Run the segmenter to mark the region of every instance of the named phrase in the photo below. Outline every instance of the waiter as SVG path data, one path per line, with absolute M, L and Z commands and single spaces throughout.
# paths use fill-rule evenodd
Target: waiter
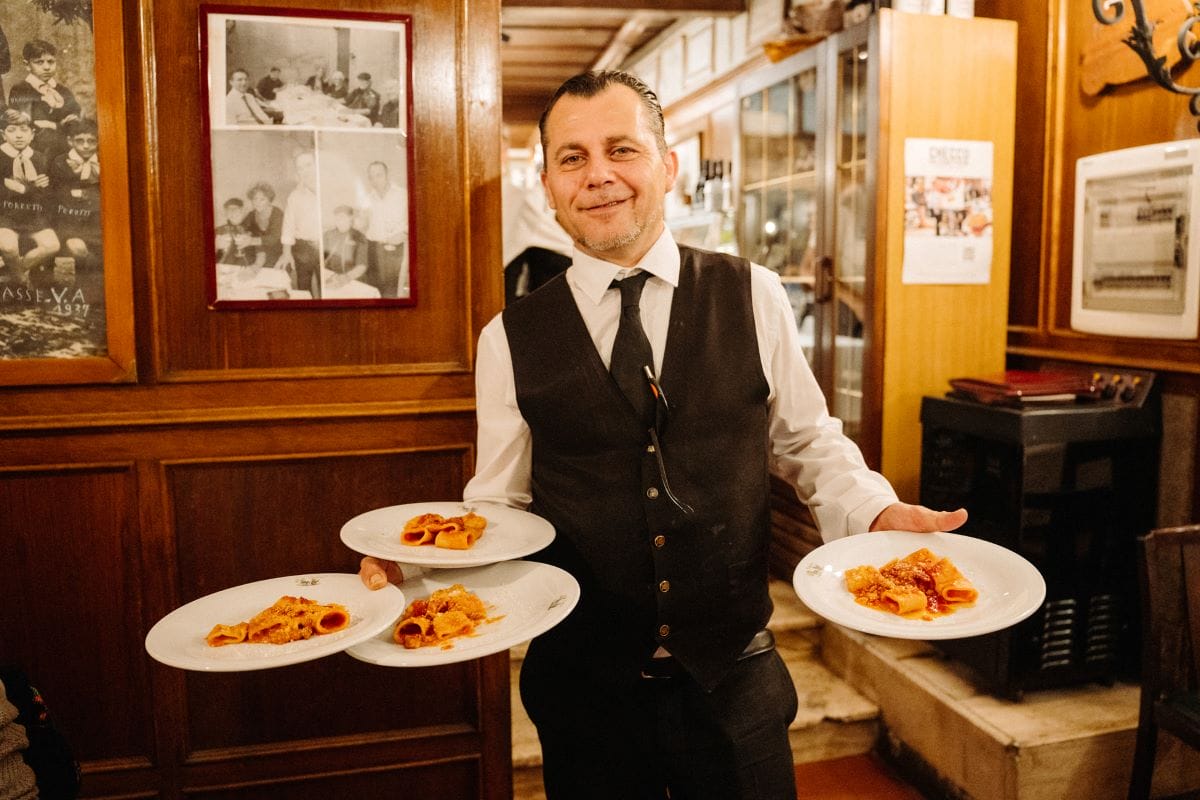
M 531 643 L 520 673 L 522 701 L 542 740 L 544 784 L 549 800 L 673 798 L 720 800 L 795 798 L 794 773 L 786 729 L 796 713 L 796 691 L 765 627 L 772 609 L 768 594 L 769 472 L 791 481 L 829 539 L 872 529 L 949 530 L 965 522 L 966 511 L 941 512 L 901 503 L 883 477 L 867 469 L 858 450 L 831 416 L 803 355 L 788 300 L 776 275 L 739 258 L 678 246 L 664 225 L 664 200 L 676 176 L 677 156 L 666 148 L 661 109 L 654 93 L 635 77 L 617 71 L 571 77 L 551 98 L 540 124 L 546 166 L 542 178 L 551 205 L 575 244 L 572 267 L 489 323 L 481 334 L 477 374 L 478 464 L 463 499 L 526 507 L 553 523 L 557 538 L 536 557 L 565 568 L 581 582 L 581 600 L 567 620 Z M 400 577 L 399 568 L 367 558 L 359 574 L 369 586 Z

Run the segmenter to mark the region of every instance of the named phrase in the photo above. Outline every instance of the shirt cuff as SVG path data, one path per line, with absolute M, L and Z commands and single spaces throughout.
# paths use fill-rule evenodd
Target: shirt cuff
M 877 496 L 869 499 L 848 514 L 847 519 L 847 535 L 868 532 L 872 523 L 885 508 L 899 501 L 894 497 L 881 497 Z

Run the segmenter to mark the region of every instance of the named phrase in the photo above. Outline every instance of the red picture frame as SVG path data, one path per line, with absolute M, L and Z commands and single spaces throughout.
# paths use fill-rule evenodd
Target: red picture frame
M 417 275 L 414 240 L 411 53 L 412 20 L 409 15 L 201 5 L 203 133 L 208 154 L 206 195 L 208 308 L 217 310 L 411 306 L 417 303 Z

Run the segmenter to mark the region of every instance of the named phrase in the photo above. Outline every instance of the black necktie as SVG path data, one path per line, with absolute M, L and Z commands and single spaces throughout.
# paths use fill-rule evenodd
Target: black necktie
M 614 280 L 610 287 L 620 289 L 622 309 L 611 358 L 609 370 L 647 429 L 653 425 L 655 405 L 649 382 L 644 369 L 647 365 L 653 371 L 653 352 L 641 321 L 639 302 L 642 291 L 650 273 L 644 271 L 621 280 Z

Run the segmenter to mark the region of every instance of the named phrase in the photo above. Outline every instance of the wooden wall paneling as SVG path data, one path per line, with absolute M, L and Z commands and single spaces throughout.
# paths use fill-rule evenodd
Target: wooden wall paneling
M 458 84 L 469 89 L 469 102 L 464 103 L 465 133 L 460 146 L 466 149 L 461 160 L 468 165 L 466 185 L 470 201 L 469 225 L 465 239 L 467 251 L 469 301 L 471 312 L 467 334 L 468 351 L 474 364 L 474 347 L 482 327 L 503 307 L 504 285 L 500 218 L 502 173 L 500 152 L 502 120 L 500 76 L 500 1 L 462 3 L 459 27 L 466 39 L 463 50 L 462 77 Z M 466 394 L 473 397 L 473 385 Z
M 1109 337 L 1075 332 L 1070 327 L 1070 312 L 1074 225 L 1075 164 L 1079 158 L 1101 152 L 1152 143 L 1196 137 L 1196 121 L 1188 111 L 1187 98 L 1167 92 L 1145 78 L 1090 96 L 1081 89 L 1081 57 L 1089 40 L 1099 27 L 1089 4 L 1057 0 L 1047 8 L 1046 126 L 1044 162 L 1049 173 L 1043 182 L 1041 312 L 1036 329 L 1013 325 L 1009 337 L 1009 353 L 1014 356 L 1072 359 L 1087 362 L 1134 366 L 1155 370 L 1200 373 L 1200 342 Z M 1024 11 L 1021 4 L 996 0 L 1001 14 L 1024 20 L 1037 10 Z M 1175 80 L 1186 85 L 1200 85 L 1200 71 L 1194 66 L 1175 74 Z
M 1043 295 L 1040 289 L 1046 264 L 1042 254 L 1042 240 L 1045 182 L 1054 167 L 1052 142 L 1053 128 L 1048 123 L 1048 114 L 1054 110 L 1053 97 L 1057 77 L 1050 68 L 1057 7 L 1055 3 L 1037 4 L 1023 3 L 1018 0 L 991 0 L 986 10 L 988 16 L 1017 21 L 1018 59 L 1016 78 L 1016 105 L 1015 150 L 1019 155 L 1015 164 L 1011 269 L 1008 306 L 1010 326 L 1036 329 L 1043 316 Z
M 57 724 L 81 760 L 102 771 L 145 771 L 152 761 L 153 725 L 150 700 L 144 693 L 150 671 L 140 640 L 142 566 L 138 548 L 137 473 L 131 461 L 111 460 L 0 468 L 0 534 L 5 557 L 0 560 L 0 581 L 5 599 L 0 604 L 0 662 L 21 667 L 47 699 Z
M 172 78 L 155 80 L 148 121 L 146 186 L 155 258 L 152 265 L 154 345 L 160 380 L 207 380 L 223 370 L 265 375 L 309 370 L 350 370 L 362 365 L 404 372 L 434 367 L 440 371 L 469 370 L 473 328 L 467 264 L 471 264 L 471 191 L 484 176 L 470 172 L 469 158 L 484 140 L 472 141 L 469 125 L 480 135 L 492 125 L 498 142 L 498 121 L 488 116 L 497 104 L 494 72 L 491 84 L 462 81 L 461 65 L 468 64 L 468 28 L 452 23 L 466 19 L 466 1 L 456 4 L 455 17 L 446 18 L 444 5 L 427 0 L 402 9 L 381 0 L 356 4 L 354 11 L 412 13 L 413 128 L 414 165 L 410 201 L 414 204 L 419 303 L 411 308 L 208 310 L 205 303 L 205 183 L 208 154 L 194 134 L 202 124 L 200 71 L 204 64 L 197 47 L 198 2 L 168 3 L 143 0 L 149 16 L 147 56 L 155 61 L 170 53 Z M 479 257 L 473 267 L 485 269 L 484 260 L 500 260 L 495 235 L 478 241 Z M 475 35 L 498 30 L 498 20 L 485 19 L 494 3 L 471 4 L 472 19 L 485 16 Z M 307 6 L 335 14 L 342 5 L 326 1 Z M 498 194 L 482 198 L 480 209 L 498 210 Z M 267 3 L 244 3 L 247 14 Z
M 388 670 L 340 655 L 289 668 L 236 675 L 192 674 L 152 662 L 142 649 L 145 632 L 168 611 L 204 593 L 260 577 L 308 571 L 355 571 L 358 557 L 337 539 L 341 524 L 355 514 L 379 505 L 459 495 L 473 463 L 473 420 L 466 413 L 385 418 L 285 420 L 6 434 L 0 453 L 0 525 L 10 557 L 0 567 L 0 576 L 22 602 L 4 602 L 4 660 L 32 661 L 42 687 L 66 713 L 64 729 L 74 731 L 76 714 L 90 725 L 72 738 L 82 754 L 86 797 L 185 796 L 256 796 L 274 782 L 288 786 L 274 797 L 316 796 L 322 786 L 376 782 L 374 795 L 402 776 L 406 786 L 462 785 L 466 794 L 436 792 L 438 797 L 504 797 L 511 778 L 507 655 L 430 670 Z M 125 661 L 91 668 L 89 658 L 63 661 L 60 642 L 42 631 L 60 629 L 95 653 L 119 654 Z M 93 645 L 96 615 L 111 620 L 103 647 Z M 136 731 L 135 746 L 120 746 L 126 728 Z M 70 623 L 78 617 L 88 628 L 81 637 Z M 60 597 L 91 610 L 77 615 Z M 80 579 L 95 574 L 102 564 L 104 581 Z
M 864 376 L 864 386 L 876 386 L 882 410 L 881 468 L 902 498 L 914 503 L 918 493 L 920 438 L 919 410 L 922 397 L 944 393 L 951 378 L 967 374 L 986 374 L 1004 367 L 1013 189 L 1016 26 L 1008 21 L 982 18 L 961 19 L 883 11 L 880 17 L 880 146 L 877 263 L 878 296 L 867 296 L 867 305 L 883 316 L 883 382 Z M 912 284 L 903 281 L 905 174 L 905 139 L 925 138 L 991 141 L 994 146 L 992 194 L 993 208 L 993 250 L 989 283 L 973 285 Z M 936 53 L 922 43 L 940 41 Z

